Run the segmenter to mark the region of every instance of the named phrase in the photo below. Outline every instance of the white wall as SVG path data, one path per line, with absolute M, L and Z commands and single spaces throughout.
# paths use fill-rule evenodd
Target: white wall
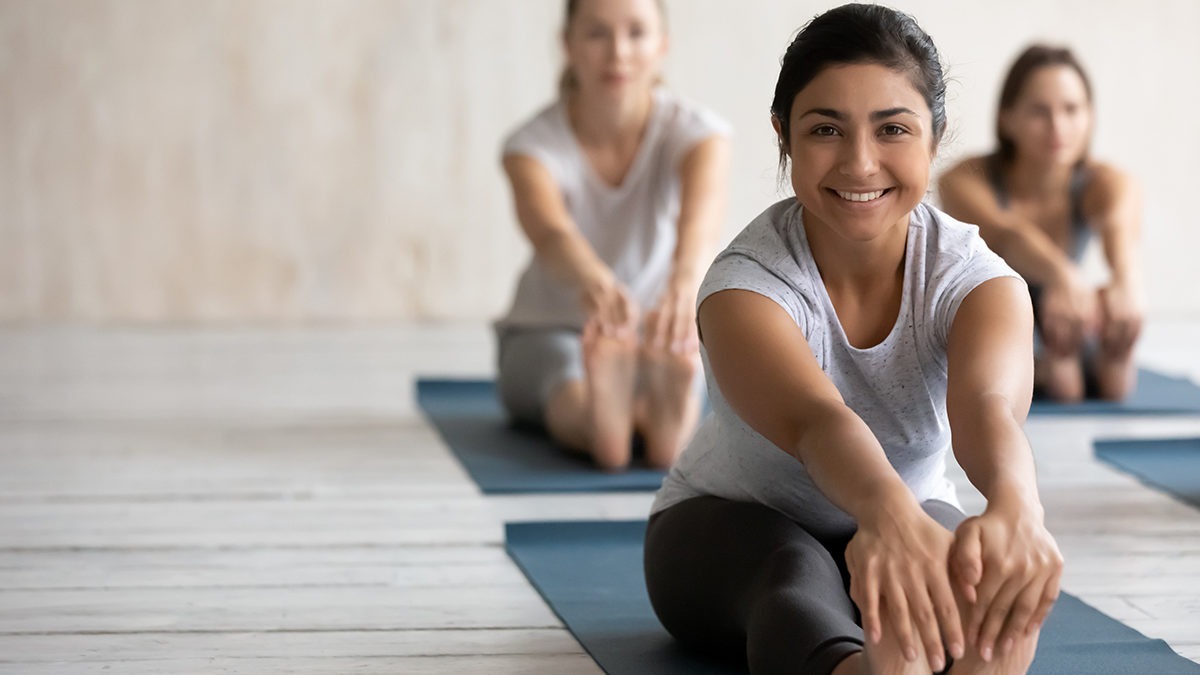
M 560 0 L 0 0 L 0 320 L 80 319 L 106 321 L 441 319 L 482 320 L 501 312 L 528 250 L 515 225 L 496 155 L 503 133 L 551 99 L 559 65 Z M 942 153 L 942 164 L 990 148 L 993 107 L 1003 70 L 1021 46 L 1037 38 L 1069 43 L 1090 68 L 1099 104 L 1095 155 L 1121 164 L 1142 179 L 1147 199 L 1145 245 L 1151 318 L 1200 317 L 1193 252 L 1200 249 L 1191 203 L 1200 149 L 1196 71 L 1200 61 L 1200 3 L 1193 0 L 1011 0 L 1004 2 L 912 0 L 895 5 L 914 14 L 938 44 L 949 67 L 951 136 Z M 780 55 L 796 28 L 832 3 L 773 0 L 669 0 L 672 47 L 666 77 L 670 87 L 721 112 L 737 129 L 727 239 L 777 196 L 774 144 L 767 115 Z

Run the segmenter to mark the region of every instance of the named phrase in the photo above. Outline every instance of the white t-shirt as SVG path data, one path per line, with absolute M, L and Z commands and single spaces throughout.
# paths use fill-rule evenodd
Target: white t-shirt
M 548 170 L 560 188 L 565 204 L 576 226 L 641 307 L 653 306 L 664 288 L 675 250 L 680 202 L 679 163 L 694 146 L 713 135 L 729 135 L 730 126 L 714 114 L 660 88 L 655 90 L 649 122 L 636 156 L 620 187 L 613 187 L 602 180 L 589 163 L 569 124 L 565 101 L 559 99 L 512 133 L 505 141 L 501 155 L 523 155 L 535 159 Z M 511 309 L 498 323 L 499 327 L 521 326 L 582 328 L 583 318 L 578 295 L 553 278 L 534 256 L 520 278 Z
M 999 277 L 1019 277 L 980 238 L 977 227 L 959 222 L 926 204 L 917 205 L 908 225 L 902 301 L 895 326 L 882 342 L 865 350 L 853 347 L 845 336 L 810 250 L 802 221 L 802 207 L 792 198 L 773 205 L 760 215 L 716 258 L 700 289 L 698 302 L 725 289 L 749 289 L 778 303 L 802 330 L 815 358 L 853 411 L 863 419 L 879 441 L 893 467 L 919 500 L 938 499 L 957 505 L 954 487 L 945 476 L 945 455 L 951 444 L 946 410 L 947 342 L 954 316 L 963 299 L 982 282 Z M 654 513 L 693 496 L 710 495 L 767 505 L 794 520 L 818 537 L 849 536 L 856 526 L 851 516 L 834 505 L 816 486 L 803 464 L 755 431 L 733 412 L 713 377 L 706 352 L 702 349 L 712 411 L 663 483 L 654 503 Z

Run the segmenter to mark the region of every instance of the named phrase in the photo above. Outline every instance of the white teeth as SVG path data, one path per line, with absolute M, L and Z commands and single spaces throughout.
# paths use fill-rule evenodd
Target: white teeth
M 835 192 L 843 199 L 854 202 L 866 202 L 875 200 L 884 194 L 885 190 L 883 190 L 866 193 L 855 193 L 839 191 Z

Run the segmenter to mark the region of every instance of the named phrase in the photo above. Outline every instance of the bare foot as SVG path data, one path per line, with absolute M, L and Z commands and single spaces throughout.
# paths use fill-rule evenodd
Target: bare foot
M 868 638 L 864 647 L 862 663 L 864 667 L 862 672 L 872 675 L 929 675 L 932 671 L 926 656 L 924 647 L 918 639 L 916 647 L 917 657 L 914 661 L 906 661 L 900 642 L 885 627 L 882 640 L 877 644 L 872 644 Z
M 622 337 L 601 335 L 595 324 L 589 322 L 582 335 L 583 356 L 587 382 L 590 453 L 598 467 L 611 470 L 625 467 L 630 459 L 633 428 L 633 400 L 636 371 L 637 344 L 635 336 Z
M 949 675 L 1025 675 L 1035 656 L 1040 631 L 1012 643 L 1006 648 L 999 644 L 991 661 L 985 662 L 974 645 L 970 646 L 963 658 L 957 660 L 949 671 Z
M 682 451 L 694 430 L 700 414 L 700 401 L 694 390 L 694 379 L 700 366 L 698 353 L 691 351 L 680 353 L 644 344 L 639 351 L 640 384 L 635 409 L 635 425 L 645 441 L 647 462 L 652 466 L 668 468 Z

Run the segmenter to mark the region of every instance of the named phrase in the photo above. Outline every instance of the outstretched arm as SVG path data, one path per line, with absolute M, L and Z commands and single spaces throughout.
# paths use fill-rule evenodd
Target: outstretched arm
M 964 618 L 967 639 L 976 646 L 985 661 L 990 661 L 995 647 L 1030 633 L 1042 623 L 1058 594 L 1063 559 L 1044 525 L 1044 514 L 1037 489 L 1032 453 L 1021 427 L 1029 411 L 1032 388 L 1032 309 L 1024 286 L 1014 278 L 988 280 L 971 292 L 959 307 L 950 332 L 948 351 L 949 372 L 947 406 L 956 457 L 971 481 L 988 500 L 984 514 L 966 520 L 958 529 L 950 564 L 958 587 L 971 608 Z
M 1096 165 L 1082 206 L 1090 222 L 1100 235 L 1111 278 L 1101 294 L 1101 305 L 1103 324 L 1101 335 L 1103 346 L 1114 352 L 1124 352 L 1131 348 L 1140 333 L 1143 318 L 1142 299 L 1142 275 L 1139 257 L 1139 241 L 1142 222 L 1142 202 L 1141 191 L 1132 178 L 1114 168 L 1104 165 Z
M 579 230 L 567 209 L 558 186 L 548 170 L 534 158 L 522 155 L 506 155 L 503 165 L 510 182 L 518 220 L 538 258 L 554 277 L 578 290 L 583 308 L 588 317 L 597 321 L 601 330 L 610 334 L 631 332 L 636 328 L 637 310 L 627 292 Z
M 981 235 L 992 250 L 1000 256 L 1031 285 L 1040 286 L 1045 289 L 1041 322 L 1046 345 L 1052 351 L 1064 355 L 1073 354 L 1081 347 L 1084 336 L 1095 323 L 1095 296 L 1077 266 L 1037 224 L 1001 207 L 986 177 L 982 158 L 962 163 L 943 175 L 939 181 L 939 192 L 943 207 L 953 217 L 979 226 Z
M 883 635 L 883 613 L 888 615 L 887 631 L 896 637 L 910 661 L 916 658 L 918 644 L 923 644 L 933 670 L 942 669 L 943 639 L 954 657 L 961 656 L 964 642 L 946 565 L 953 536 L 927 515 L 889 462 L 881 446 L 865 422 L 850 409 L 814 357 L 804 335 L 786 311 L 766 297 L 746 290 L 725 290 L 708 297 L 698 310 L 701 334 L 714 375 L 726 400 L 745 422 L 785 452 L 802 462 L 818 487 L 832 502 L 856 518 L 859 528 L 846 553 L 852 580 L 851 595 L 862 611 L 864 631 L 875 644 Z
M 696 295 L 701 280 L 708 266 L 726 207 L 729 164 L 729 141 L 722 136 L 712 136 L 693 147 L 684 157 L 680 165 L 681 199 L 677 228 L 677 241 L 667 285 L 653 310 L 647 315 L 645 340 L 661 348 L 679 352 L 694 351 L 697 345 L 696 328 Z

